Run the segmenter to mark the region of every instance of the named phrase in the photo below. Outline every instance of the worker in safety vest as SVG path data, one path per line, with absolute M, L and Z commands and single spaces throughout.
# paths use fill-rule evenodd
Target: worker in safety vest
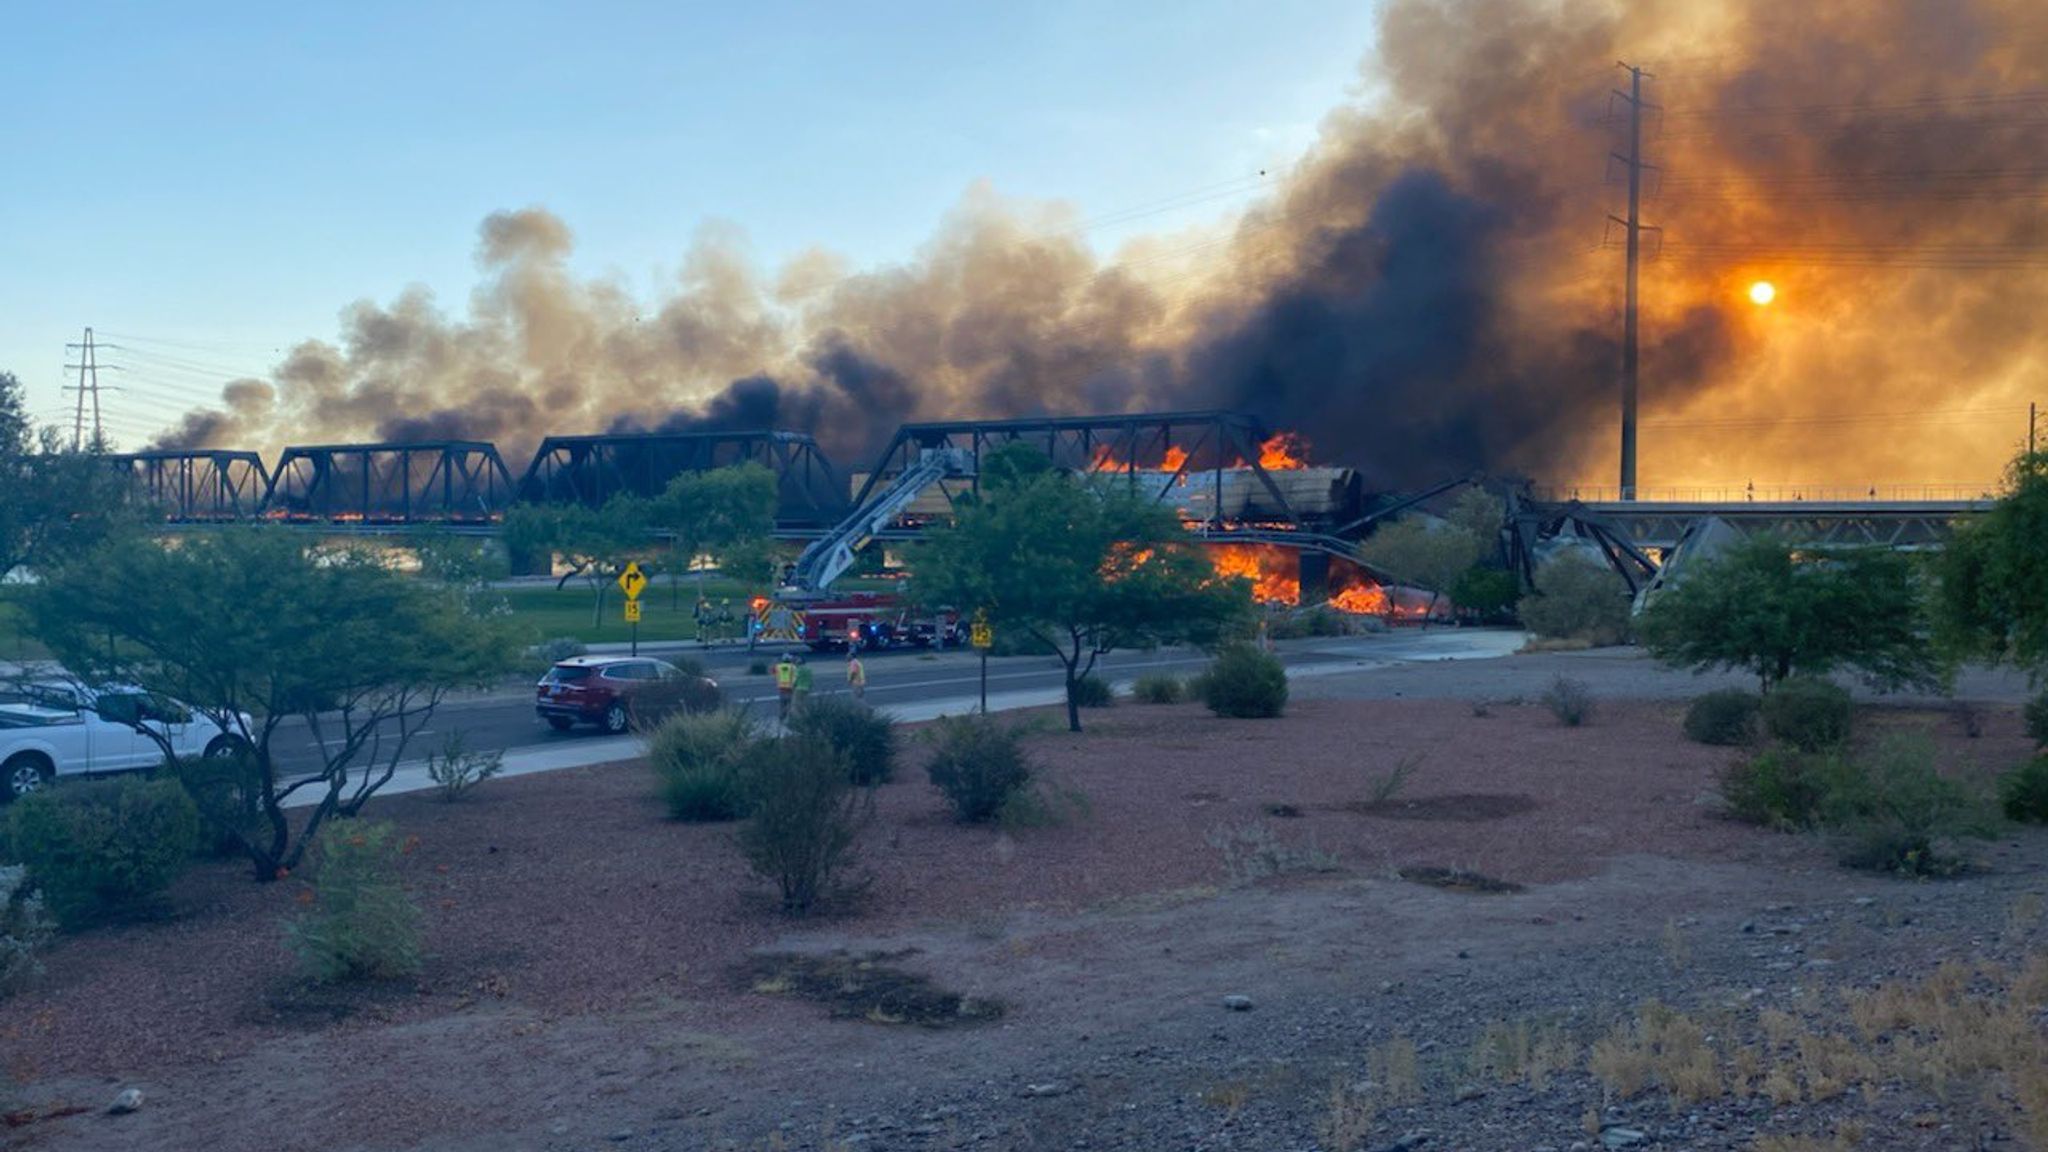
M 785 721 L 788 717 L 797 683 L 797 667 L 791 654 L 785 652 L 774 668 L 774 674 L 778 695 L 779 717 Z
M 858 655 L 858 651 L 850 649 L 846 672 L 850 695 L 857 702 L 864 702 L 867 679 L 864 666 Z
M 813 673 L 809 665 L 799 656 L 795 667 L 794 690 L 792 708 L 801 709 L 813 688 Z

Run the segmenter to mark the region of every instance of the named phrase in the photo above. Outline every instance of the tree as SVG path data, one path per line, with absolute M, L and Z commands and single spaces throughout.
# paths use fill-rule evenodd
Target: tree
M 1517 610 L 1524 625 L 1534 634 L 1549 638 L 1583 641 L 1596 647 L 1624 643 L 1630 631 L 1631 599 L 1628 585 L 1610 565 L 1575 549 L 1553 556 L 1538 569 L 1534 576 L 1535 593 L 1521 600 Z
M 121 479 L 97 452 L 66 450 L 57 428 L 36 429 L 26 415 L 21 385 L 11 373 L 0 373 L 0 577 L 18 568 L 39 566 L 64 554 L 87 551 L 138 522 Z
M 772 470 L 751 462 L 734 467 L 678 474 L 650 508 L 649 522 L 654 529 L 671 533 L 676 574 L 686 571 L 695 557 L 711 553 L 729 573 L 766 568 L 765 550 L 772 538 L 778 499 L 778 483 Z
M 1681 583 L 1655 597 L 1639 620 L 1638 631 L 1647 650 L 1667 663 L 1698 668 L 1743 668 L 1756 674 L 1764 691 L 1794 674 L 1823 675 L 1839 667 L 1856 668 L 1871 685 L 1888 690 L 1908 686 L 1937 687 L 1945 672 L 1928 639 L 1922 582 L 1912 557 L 1876 548 L 1797 553 L 1783 542 L 1759 536 L 1689 569 Z
M 1982 518 L 1959 526 L 1936 568 L 1939 580 L 1934 610 L 1943 649 L 1958 657 L 2013 662 L 2037 677 L 2048 669 L 2048 451 L 2021 455 L 2009 466 L 2005 493 Z
M 1432 592 L 1427 620 L 1433 614 L 1439 597 L 1465 572 L 1476 564 L 1487 547 L 1471 529 L 1450 521 L 1432 523 L 1419 518 L 1400 520 L 1381 526 L 1357 548 L 1359 558 L 1365 565 L 1402 582 L 1421 586 Z
M 995 629 L 1024 633 L 1056 652 L 1065 667 L 1069 729 L 1081 731 L 1077 687 L 1102 655 L 1117 648 L 1184 641 L 1210 643 L 1251 611 L 1248 583 L 1220 578 L 1198 544 L 1182 528 L 1176 514 L 1111 481 L 1096 482 L 1028 464 L 984 479 L 980 499 L 962 502 L 953 525 L 934 531 L 912 558 L 914 586 L 922 602 L 966 612 L 986 611 Z
M 211 722 L 239 737 L 245 757 L 238 805 L 214 795 L 198 795 L 203 815 L 250 859 L 260 881 L 295 869 L 306 844 L 331 815 L 353 815 L 384 785 L 450 689 L 481 685 L 514 666 L 517 651 L 500 623 L 471 615 L 458 598 L 394 571 L 366 553 L 323 549 L 288 529 L 262 526 L 186 538 L 175 548 L 117 543 L 49 569 L 26 601 L 27 629 L 76 674 L 94 681 L 127 683 L 186 702 Z M 272 746 L 283 720 L 302 718 L 320 755 L 320 766 L 304 776 L 286 777 Z M 285 805 L 303 793 L 312 798 L 295 832 Z M 200 766 L 180 765 L 189 783 L 201 778 Z
M 545 505 L 520 503 L 508 511 L 503 525 L 506 548 L 513 554 L 559 556 L 570 568 L 557 582 L 557 589 L 578 575 L 586 579 L 593 592 L 593 627 L 601 625 L 607 587 L 628 562 L 649 557 L 653 547 L 650 502 L 627 494 L 618 494 L 596 509 L 580 504 Z

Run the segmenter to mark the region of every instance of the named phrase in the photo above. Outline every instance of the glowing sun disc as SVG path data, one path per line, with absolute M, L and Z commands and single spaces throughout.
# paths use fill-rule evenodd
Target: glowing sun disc
M 1748 291 L 1749 298 L 1757 305 L 1768 305 L 1775 299 L 1776 293 L 1775 286 L 1768 281 L 1759 281 L 1752 284 Z

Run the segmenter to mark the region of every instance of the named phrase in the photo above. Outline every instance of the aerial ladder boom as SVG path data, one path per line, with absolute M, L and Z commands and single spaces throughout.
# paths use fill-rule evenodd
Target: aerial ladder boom
M 923 449 L 918 461 L 828 533 L 807 547 L 797 560 L 787 593 L 822 592 L 854 564 L 856 552 L 875 534 L 897 519 L 926 489 L 947 479 L 974 475 L 972 455 L 962 448 Z

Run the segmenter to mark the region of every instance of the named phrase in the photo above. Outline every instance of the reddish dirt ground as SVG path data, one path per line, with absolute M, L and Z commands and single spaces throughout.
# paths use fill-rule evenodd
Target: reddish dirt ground
M 198 866 L 173 891 L 167 918 L 68 937 L 47 955 L 48 978 L 0 1007 L 0 1052 L 22 1098 L 41 1108 L 105 1101 L 123 1084 L 144 1085 L 152 1103 L 134 1117 L 79 1116 L 24 1126 L 4 1138 L 38 1148 L 210 1146 L 213 1152 L 308 1147 L 494 1147 L 492 1132 L 543 1145 L 556 1120 L 612 1093 L 637 1102 L 684 1097 L 712 1071 L 740 1093 L 767 1087 L 744 1077 L 760 1052 L 801 1034 L 815 1064 L 873 1050 L 875 1028 L 818 1025 L 819 1010 L 735 987 L 733 971 L 755 949 L 912 941 L 947 959 L 941 936 L 958 942 L 949 981 L 1014 995 L 1034 987 L 1044 1002 L 1015 1004 L 1014 1024 L 920 1041 L 919 1058 L 942 1065 L 987 1057 L 1013 1030 L 1074 1029 L 1155 978 L 1140 955 L 1106 960 L 1102 943 L 1200 935 L 1209 917 L 1186 913 L 1227 885 L 1216 831 L 1262 823 L 1284 844 L 1333 854 L 1345 876 L 1408 900 L 1472 900 L 1384 883 L 1403 866 L 1455 867 L 1531 885 L 1535 900 L 1619 875 L 1682 877 L 1699 869 L 1806 876 L 1825 888 L 1834 870 L 1816 842 L 1729 823 L 1714 811 L 1713 780 L 1734 753 L 1680 739 L 1677 703 L 1605 703 L 1592 727 L 1565 729 L 1538 706 L 1497 706 L 1483 719 L 1465 701 L 1315 701 L 1279 722 L 1222 721 L 1193 706 L 1093 712 L 1087 734 L 1043 733 L 1033 743 L 1053 782 L 1087 797 L 1086 817 L 1017 832 L 955 826 L 924 779 L 922 747 L 912 739 L 894 782 L 879 789 L 861 860 L 873 883 L 857 910 L 794 924 L 771 911 L 771 892 L 746 874 L 725 827 L 666 822 L 642 764 L 628 763 L 490 783 L 455 805 L 424 795 L 378 799 L 371 811 L 417 839 L 404 878 L 427 914 L 429 965 L 406 986 L 337 994 L 308 989 L 297 977 L 282 933 L 303 888 L 296 880 L 257 886 L 233 863 Z M 2006 766 L 2027 752 L 2016 715 L 1987 711 L 1984 738 L 1964 740 L 1939 713 L 1875 712 L 1871 726 L 1929 730 L 1954 770 Z M 1412 760 L 1412 775 L 1391 803 L 1360 813 L 1376 779 Z M 1040 975 L 1029 986 L 1003 968 L 1028 952 Z M 1652 908 L 1661 895 L 1653 883 L 1636 895 Z M 296 1117 L 282 1132 L 265 1115 Z

